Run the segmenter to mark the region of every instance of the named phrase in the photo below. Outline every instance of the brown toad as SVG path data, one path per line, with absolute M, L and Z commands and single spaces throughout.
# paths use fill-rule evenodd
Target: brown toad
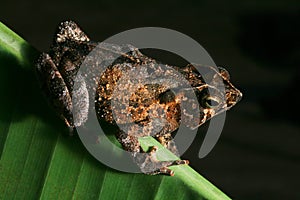
M 172 139 L 172 135 L 182 123 L 187 127 L 194 129 L 198 127 L 214 116 L 229 109 L 241 99 L 242 95 L 230 82 L 228 72 L 222 68 L 216 69 L 212 67 L 196 65 L 208 71 L 207 80 L 198 72 L 195 65 L 190 64 L 184 67 L 179 67 L 162 64 L 144 55 L 138 49 L 126 44 L 127 53 L 122 53 L 122 47 L 108 44 L 102 45 L 100 49 L 95 49 L 99 43 L 90 41 L 86 34 L 72 21 L 61 22 L 56 33 L 53 44 L 48 54 L 42 53 L 37 63 L 37 73 L 43 89 L 54 107 L 70 129 L 80 126 L 84 126 L 89 114 L 89 96 L 86 83 L 83 78 L 79 80 L 80 86 L 74 89 L 74 82 L 78 76 L 79 68 L 91 50 L 107 52 L 103 55 L 117 54 L 119 56 L 101 74 L 97 75 L 95 82 L 95 108 L 98 119 L 121 127 L 116 136 L 125 150 L 132 152 L 137 163 L 143 172 L 149 174 L 175 174 L 167 167 L 174 164 L 187 164 L 188 161 L 180 160 L 173 162 L 156 160 L 153 155 L 157 147 L 153 147 L 148 155 L 142 158 L 138 153 L 142 151 L 138 138 L 151 135 L 178 156 L 177 149 Z M 74 112 L 74 98 L 79 99 L 80 109 Z M 92 72 L 95 67 L 94 60 L 90 60 Z M 152 77 L 150 82 L 145 81 L 146 77 Z M 181 104 L 187 105 L 182 109 Z

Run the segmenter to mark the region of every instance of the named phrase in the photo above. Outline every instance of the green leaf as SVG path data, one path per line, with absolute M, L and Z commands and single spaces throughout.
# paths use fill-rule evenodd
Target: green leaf
M 0 89 L 1 93 L 0 106 L 0 199 L 130 199 L 230 199 L 226 195 L 188 166 L 171 166 L 175 173 L 174 177 L 159 175 L 153 176 L 141 174 L 132 174 L 120 172 L 103 165 L 91 156 L 84 147 L 78 137 L 69 137 L 65 135 L 66 129 L 62 123 L 47 104 L 38 86 L 34 72 L 34 61 L 39 53 L 23 39 L 0 22 Z M 145 149 L 153 145 L 159 147 L 158 154 L 161 159 L 179 159 L 151 137 L 139 139 Z

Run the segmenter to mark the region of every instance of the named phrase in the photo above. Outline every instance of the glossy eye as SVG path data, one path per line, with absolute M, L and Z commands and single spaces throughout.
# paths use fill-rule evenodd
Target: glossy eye
M 215 108 L 219 106 L 221 102 L 219 98 L 211 96 L 205 96 L 203 99 L 202 105 L 206 108 Z

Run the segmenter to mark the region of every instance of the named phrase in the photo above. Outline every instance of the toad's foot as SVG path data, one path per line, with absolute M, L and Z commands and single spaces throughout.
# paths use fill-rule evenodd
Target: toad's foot
M 174 176 L 174 171 L 168 168 L 169 167 L 175 165 L 185 165 L 189 164 L 189 161 L 188 160 L 184 160 L 166 161 L 159 161 L 156 157 L 156 151 L 159 149 L 155 146 L 152 146 L 146 155 L 146 158 L 145 158 L 143 163 L 140 164 L 140 167 L 143 172 L 150 175 L 163 174 L 171 176 Z

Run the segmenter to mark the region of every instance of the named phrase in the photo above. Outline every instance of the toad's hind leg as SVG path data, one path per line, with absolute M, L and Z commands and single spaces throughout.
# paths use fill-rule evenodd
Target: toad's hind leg
M 72 128 L 74 127 L 72 111 L 72 102 L 70 94 L 68 89 L 61 75 L 56 66 L 49 55 L 45 53 L 42 53 L 38 60 L 36 69 L 39 80 L 42 88 L 54 107 L 61 115 L 68 127 Z

